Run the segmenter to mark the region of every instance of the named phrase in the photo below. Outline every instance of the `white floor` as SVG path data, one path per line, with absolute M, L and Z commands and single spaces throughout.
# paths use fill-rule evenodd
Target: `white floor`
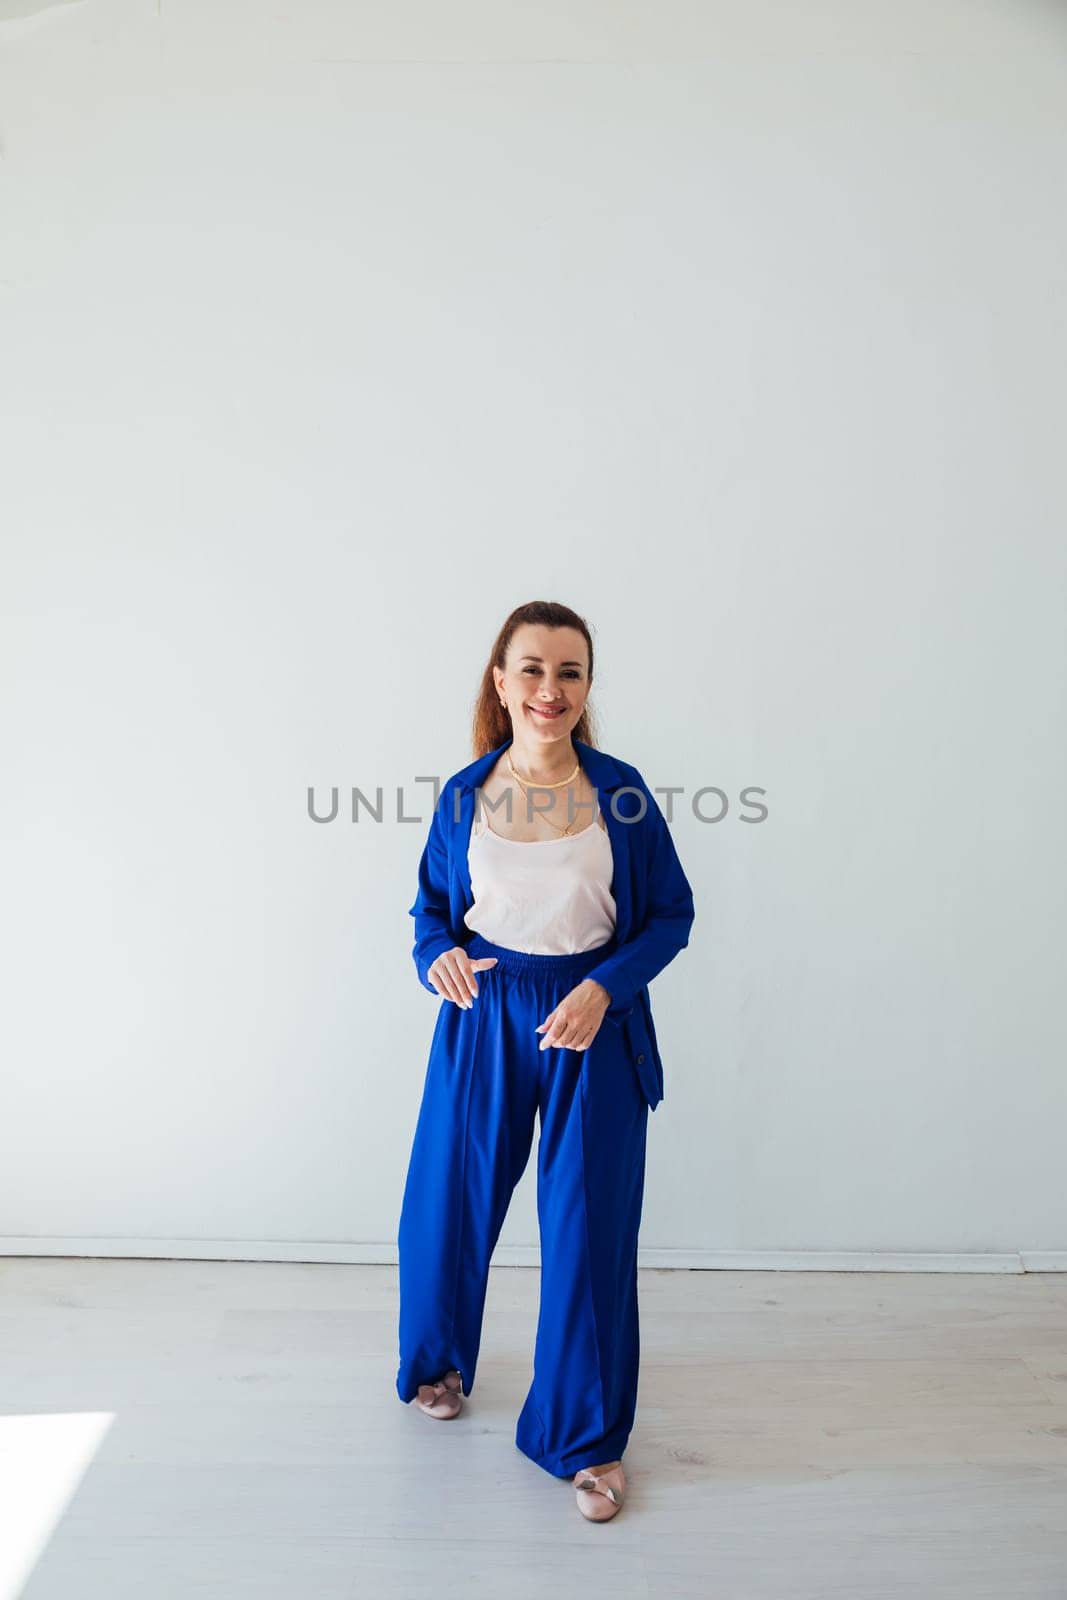
M 418 1597 L 697 1600 L 935 1600 L 1067 1600 L 1067 1276 L 642 1271 L 642 1372 L 637 1422 L 626 1456 L 629 1502 L 608 1525 L 589 1525 L 578 1515 L 571 1486 L 536 1469 L 513 1445 L 514 1422 L 529 1381 L 538 1287 L 537 1271 L 494 1267 L 475 1391 L 457 1422 L 435 1422 L 397 1399 L 395 1267 L 9 1258 L 0 1261 L 0 1600 L 276 1600 Z

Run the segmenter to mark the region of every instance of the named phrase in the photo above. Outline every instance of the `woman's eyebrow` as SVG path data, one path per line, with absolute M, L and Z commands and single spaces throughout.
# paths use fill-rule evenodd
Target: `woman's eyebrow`
M 525 655 L 519 660 L 528 660 L 538 662 L 543 662 L 543 658 L 533 655 Z M 560 664 L 563 666 L 571 666 L 584 667 L 584 663 L 577 661 L 565 661 Z

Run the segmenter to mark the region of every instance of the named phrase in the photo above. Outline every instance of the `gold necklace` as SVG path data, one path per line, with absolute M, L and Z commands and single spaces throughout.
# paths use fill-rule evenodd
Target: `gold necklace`
M 576 761 L 575 766 L 571 773 L 564 779 L 552 784 L 527 784 L 516 771 L 512 762 L 509 749 L 506 753 L 507 765 L 512 775 L 522 788 L 528 799 L 528 787 L 536 788 L 555 789 L 570 783 L 580 770 L 580 762 Z M 542 811 L 537 813 L 563 836 L 569 836 L 576 819 L 572 819 L 565 828 L 560 828 Z
M 574 768 L 568 776 L 556 783 L 534 783 L 530 780 L 523 780 L 515 769 L 511 759 L 510 749 L 506 753 L 507 763 L 510 771 L 519 783 L 524 785 L 529 784 L 530 787 L 551 789 L 562 787 L 571 782 L 579 771 L 580 763 L 576 760 Z

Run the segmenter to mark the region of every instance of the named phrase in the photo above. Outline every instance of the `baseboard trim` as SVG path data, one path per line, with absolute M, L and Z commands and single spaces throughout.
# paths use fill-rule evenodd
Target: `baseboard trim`
M 639 1248 L 638 1263 L 640 1269 L 709 1271 L 1021 1273 L 1067 1272 L 1067 1251 L 968 1252 L 886 1251 L 740 1251 L 684 1250 L 649 1246 Z M 322 1242 L 291 1242 L 244 1240 L 25 1237 L 0 1235 L 0 1258 L 47 1257 L 94 1259 L 202 1260 L 355 1265 L 396 1265 L 397 1251 L 394 1243 Z M 493 1266 L 539 1267 L 538 1246 L 500 1246 L 493 1255 Z

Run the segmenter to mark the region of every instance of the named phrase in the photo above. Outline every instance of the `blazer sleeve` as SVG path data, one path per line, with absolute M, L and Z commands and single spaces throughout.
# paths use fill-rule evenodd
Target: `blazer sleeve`
M 619 1024 L 633 1009 L 637 994 L 688 944 L 691 926 L 695 918 L 694 897 L 675 848 L 669 827 L 654 795 L 641 778 L 638 786 L 646 797 L 647 809 L 641 826 L 647 829 L 644 857 L 646 876 L 646 919 L 640 931 L 613 950 L 605 960 L 586 974 L 607 989 L 612 999 L 604 1018 Z
M 455 946 L 451 924 L 449 889 L 449 851 L 444 819 L 446 805 L 450 803 L 450 789 L 446 786 L 433 813 L 427 838 L 418 867 L 418 893 L 409 913 L 414 918 L 415 938 L 412 955 L 420 983 L 433 994 L 440 994 L 427 977 L 427 970 L 441 953 Z

